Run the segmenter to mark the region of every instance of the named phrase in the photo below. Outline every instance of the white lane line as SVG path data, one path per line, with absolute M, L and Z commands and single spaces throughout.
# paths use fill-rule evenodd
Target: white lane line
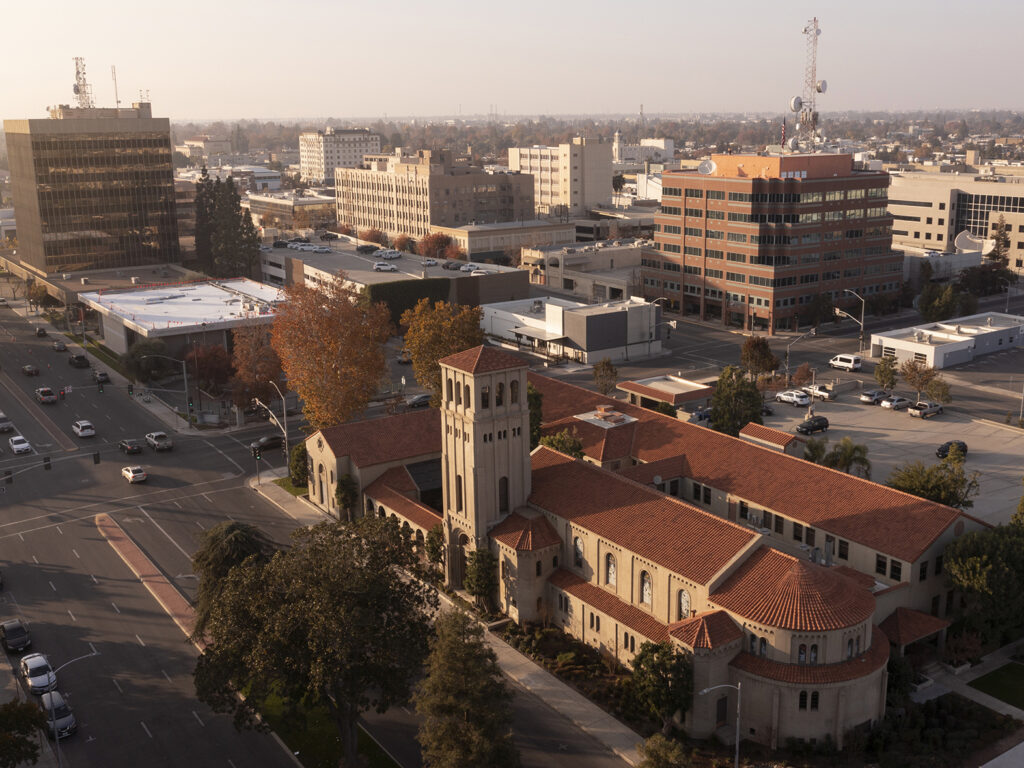
M 145 722 L 140 721 L 140 724 L 145 732 L 149 738 L 153 738 L 152 734 L 146 725 Z
M 184 549 L 160 526 L 142 506 L 137 507 L 150 521 L 182 554 L 185 557 L 191 562 L 191 555 Z
M 116 604 L 117 603 L 111 602 L 111 604 L 114 609 L 116 613 L 120 615 L 120 611 Z
M 62 529 L 60 525 L 58 525 L 57 528 L 57 530 L 60 535 L 64 535 Z
M 24 542 L 24 538 L 23 534 L 19 533 L 18 535 L 22 542 Z
M 77 622 L 77 620 L 74 615 L 69 608 L 67 611 L 73 622 Z
M 90 642 L 88 644 L 93 654 L 97 654 L 98 656 L 98 652 L 93 644 Z
M 228 759 L 227 761 L 230 768 L 237 768 L 231 759 Z
M 219 448 L 214 445 L 208 441 L 204 440 L 205 443 L 211 448 L 219 453 L 230 463 L 239 471 L 237 472 L 244 474 L 245 472 L 239 464 L 233 459 L 225 453 Z
M 182 508 L 181 504 L 177 501 L 173 501 L 173 503 L 178 509 L 182 509 Z
M 50 586 L 53 592 L 55 592 L 57 591 L 52 581 L 48 581 L 48 583 Z
M 81 559 L 80 555 L 78 554 L 76 549 L 73 548 L 72 551 L 75 556 L 77 559 Z
M 34 554 L 33 557 L 33 561 L 37 566 L 39 563 L 39 562 L 36 556 Z
M 94 584 L 98 584 L 98 581 L 94 574 L 90 574 L 90 578 L 93 580 Z
M 202 494 L 201 494 L 203 498 L 207 503 L 212 505 L 213 503 L 211 499 L 204 493 Z
M 144 642 L 138 634 L 135 635 L 139 643 L 142 647 L 146 647 Z
M 202 530 L 205 530 L 205 528 L 202 524 L 202 523 L 198 521 L 194 521 L 197 526 Z
M 119 692 L 119 693 L 123 694 L 123 690 L 119 684 L 116 678 L 112 678 L 112 681 Z
M 165 678 L 168 682 L 173 684 L 173 682 L 169 675 L 163 670 L 161 670 L 161 671 Z
M 197 713 L 193 710 L 192 713 L 201 726 L 205 726 L 205 724 Z

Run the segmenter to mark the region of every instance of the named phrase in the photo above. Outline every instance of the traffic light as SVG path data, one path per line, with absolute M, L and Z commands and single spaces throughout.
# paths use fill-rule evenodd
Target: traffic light
M 261 460 L 262 456 L 261 449 L 258 447 L 254 449 L 254 456 L 257 461 Z
M 44 466 L 44 470 L 51 470 L 51 461 L 49 456 L 45 457 L 44 456 L 43 462 Z
M 129 383 L 127 389 L 129 396 L 132 396 L 133 394 L 134 387 L 132 383 Z
M 97 387 L 98 393 L 103 393 L 104 389 L 104 385 L 103 382 L 98 382 Z
M 191 395 L 188 398 L 188 403 L 187 401 L 188 409 L 191 411 L 193 407 L 193 399 Z
M 62 387 L 60 390 L 59 388 L 59 396 L 60 400 L 64 400 L 65 398 L 65 391 Z

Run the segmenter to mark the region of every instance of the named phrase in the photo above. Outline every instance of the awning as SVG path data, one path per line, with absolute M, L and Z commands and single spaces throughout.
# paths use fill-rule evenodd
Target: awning
M 511 333 L 517 336 L 525 336 L 529 338 L 546 341 L 552 341 L 566 338 L 565 335 L 534 327 L 523 326 L 510 329 Z

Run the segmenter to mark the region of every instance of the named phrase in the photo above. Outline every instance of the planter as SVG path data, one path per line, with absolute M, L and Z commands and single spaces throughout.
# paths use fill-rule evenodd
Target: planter
M 955 675 L 959 675 L 971 668 L 971 664 L 969 662 L 965 662 L 965 663 L 955 666 L 951 664 L 946 664 L 944 665 L 948 671 Z

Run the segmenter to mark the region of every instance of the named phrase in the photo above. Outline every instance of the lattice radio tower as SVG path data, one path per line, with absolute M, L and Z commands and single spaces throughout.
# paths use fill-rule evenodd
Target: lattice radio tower
M 818 38 L 822 34 L 816 17 L 809 21 L 802 31 L 806 38 L 805 70 L 802 96 L 793 97 L 790 103 L 790 110 L 798 114 L 797 135 L 790 139 L 789 149 L 798 149 L 813 150 L 817 133 L 819 116 L 816 106 L 816 95 L 827 92 L 827 81 L 817 79 L 816 66 Z
M 86 72 L 85 61 L 83 57 L 74 57 L 76 72 L 75 83 L 73 86 L 73 93 L 75 94 L 76 106 L 83 109 L 90 109 L 94 107 L 92 92 L 92 86 L 86 81 Z

